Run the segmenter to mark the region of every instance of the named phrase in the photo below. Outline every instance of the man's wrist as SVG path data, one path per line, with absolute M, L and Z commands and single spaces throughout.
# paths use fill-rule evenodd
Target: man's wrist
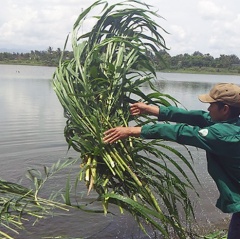
M 140 137 L 141 131 L 141 127 L 129 127 L 129 136 L 138 137 Z
M 148 110 L 149 114 L 154 116 L 158 116 L 160 112 L 160 110 L 158 106 L 150 106 L 149 104 L 149 109 Z

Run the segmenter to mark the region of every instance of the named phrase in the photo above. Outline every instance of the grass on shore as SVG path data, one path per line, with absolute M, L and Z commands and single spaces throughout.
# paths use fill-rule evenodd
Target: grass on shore
M 200 238 L 205 239 L 227 239 L 227 232 L 224 230 L 220 230 L 222 231 L 217 231 L 206 235 Z

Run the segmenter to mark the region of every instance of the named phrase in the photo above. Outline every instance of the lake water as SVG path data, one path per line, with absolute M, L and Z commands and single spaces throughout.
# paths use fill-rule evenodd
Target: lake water
M 55 68 L 51 67 L 45 67 L 0 65 L 0 130 L 1 134 L 0 143 L 0 152 L 1 178 L 8 181 L 15 182 L 25 181 L 24 175 L 29 168 L 40 168 L 44 165 L 49 166 L 61 159 L 78 156 L 74 151 L 67 152 L 67 145 L 63 135 L 63 131 L 65 124 L 65 120 L 62 108 L 52 88 L 51 82 L 51 78 Z M 14 237 L 23 239 L 38 238 L 77 238 L 117 238 L 121 239 L 138 238 L 148 238 L 140 231 L 132 218 L 128 214 L 120 215 L 114 207 L 112 210 L 118 215 L 114 216 L 112 215 L 106 216 L 86 213 L 82 211 L 74 211 L 38 222 L 33 228 L 31 224 L 26 225 L 27 230 Z M 240 76 L 209 75 L 162 73 L 158 73 L 158 79 L 156 84 L 160 91 L 171 95 L 180 101 L 187 109 L 207 109 L 207 105 L 198 101 L 197 95 L 207 92 L 215 83 L 222 82 L 229 82 L 240 83 Z M 195 200 L 195 207 L 197 220 L 200 226 L 208 227 L 212 227 L 221 225 L 224 229 L 226 223 L 229 219 L 228 215 L 222 213 L 214 207 L 218 194 L 214 184 L 206 171 L 206 165 L 205 154 L 203 151 L 191 148 L 195 160 L 194 166 L 202 184 L 201 188 L 196 182 L 201 198 Z M 54 191 L 64 187 L 68 174 L 61 173 L 57 175 L 46 185 L 44 194 L 49 195 Z M 71 174 L 72 180 L 75 180 L 80 166 L 75 165 L 71 170 Z M 90 195 L 91 196 L 82 198 L 82 202 L 88 203 L 94 198 L 94 194 Z M 79 190 L 86 191 L 84 184 Z M 143 88 L 144 91 L 148 92 L 149 88 Z

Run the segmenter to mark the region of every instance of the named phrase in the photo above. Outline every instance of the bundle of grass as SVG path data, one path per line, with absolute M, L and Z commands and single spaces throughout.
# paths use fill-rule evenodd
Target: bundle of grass
M 108 203 L 117 204 L 121 210 L 125 209 L 133 215 L 144 231 L 143 220 L 150 224 L 166 238 L 170 237 L 170 232 L 173 228 L 179 238 L 186 238 L 186 229 L 177 208 L 180 204 L 186 218 L 192 213 L 192 206 L 188 197 L 187 188 L 194 188 L 189 178 L 182 169 L 169 154 L 176 155 L 187 168 L 195 174 L 187 159 L 180 153 L 161 140 L 154 140 L 150 142 L 146 142 L 140 139 L 132 138 L 120 141 L 112 145 L 107 145 L 102 142 L 103 132 L 109 128 L 121 125 L 126 126 L 133 122 L 142 125 L 150 122 L 155 123 L 153 119 L 146 117 L 135 119 L 129 114 L 128 105 L 138 99 L 148 103 L 164 105 L 177 104 L 171 96 L 160 93 L 154 86 L 153 81 L 156 77 L 154 65 L 155 59 L 160 59 L 159 51 L 166 48 L 164 39 L 160 32 L 166 32 L 152 19 L 159 16 L 147 5 L 138 1 L 130 1 L 109 5 L 101 0 L 96 2 L 80 14 L 73 27 L 72 36 L 72 45 L 74 57 L 66 61 L 60 61 L 53 80 L 54 89 L 63 107 L 67 120 L 64 132 L 69 146 L 79 152 L 81 160 L 80 180 L 85 180 L 89 193 L 93 189 L 97 192 L 102 203 L 105 213 L 108 213 Z M 81 35 L 80 29 L 91 10 L 103 6 L 101 16 L 95 17 L 96 23 L 90 31 Z M 146 85 L 151 86 L 152 92 L 145 95 L 140 88 Z

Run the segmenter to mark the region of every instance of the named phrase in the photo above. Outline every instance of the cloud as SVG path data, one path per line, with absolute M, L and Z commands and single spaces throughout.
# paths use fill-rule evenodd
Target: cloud
M 176 41 L 180 41 L 185 40 L 187 35 L 186 32 L 182 26 L 174 25 L 173 24 L 170 28 L 171 34 L 174 35 L 174 36 L 176 40 Z
M 237 54 L 240 50 L 239 42 L 240 36 L 239 28 L 240 22 L 240 14 L 238 14 L 234 19 L 230 21 L 220 22 L 215 22 L 212 24 L 213 28 L 213 33 L 211 36 L 209 40 L 209 44 L 211 48 L 220 51 L 220 49 L 228 49 L 229 54 Z
M 166 41 L 167 46 L 171 48 L 170 53 L 172 55 L 188 53 L 192 53 L 195 51 L 199 51 L 203 53 L 226 54 L 229 52 L 239 53 L 238 41 L 240 37 L 238 27 L 240 23 L 240 18 L 238 10 L 240 6 L 239 0 L 232 0 L 231 2 L 224 0 L 201 0 L 197 1 L 187 0 L 182 1 L 176 0 L 148 0 L 146 3 L 153 6 L 152 10 L 157 11 L 166 20 L 160 19 L 155 19 L 169 34 L 163 34 Z M 46 50 L 50 45 L 54 49 L 59 48 L 63 48 L 67 35 L 71 32 L 73 24 L 81 12 L 95 2 L 95 0 L 82 1 L 76 0 L 70 0 L 66 1 L 60 0 L 43 0 L 39 1 L 33 0 L 7 0 L 1 5 L 0 24 L 0 48 L 6 48 L 11 49 L 15 48 L 24 50 Z M 84 23 L 81 34 L 92 29 L 93 23 L 93 19 L 87 19 Z M 92 11 L 98 15 L 102 13 L 98 7 Z M 121 0 L 108 0 L 109 4 L 113 4 Z
M 239 41 L 240 35 L 238 27 L 240 23 L 240 16 L 237 9 L 238 9 L 237 5 L 239 4 L 236 0 L 230 1 L 232 2 L 221 0 L 201 0 L 198 4 L 198 11 L 203 22 L 203 29 L 201 29 L 202 33 L 205 35 L 204 40 L 205 38 L 206 47 L 212 55 L 229 54 L 238 54 L 239 50 Z
M 65 3 L 53 5 L 60 2 L 56 0 L 52 1 L 46 1 L 44 0 L 40 2 L 36 1 L 21 1 L 15 3 L 11 5 L 9 3 L 6 8 L 8 12 L 8 16 L 4 19 L 0 17 L 0 29 L 1 35 L 0 46 L 8 44 L 30 47 L 42 48 L 45 49 L 50 45 L 56 47 L 63 46 L 65 39 L 67 35 L 71 30 L 73 24 L 77 17 L 81 12 L 81 6 L 72 8 L 77 1 L 69 1 Z
M 213 20 L 218 19 L 218 20 L 222 19 L 223 20 L 227 18 L 231 13 L 227 8 L 225 5 L 220 5 L 218 1 L 218 4 L 213 2 L 214 1 L 208 0 L 200 0 L 198 4 L 200 14 L 203 19 L 208 20 Z

